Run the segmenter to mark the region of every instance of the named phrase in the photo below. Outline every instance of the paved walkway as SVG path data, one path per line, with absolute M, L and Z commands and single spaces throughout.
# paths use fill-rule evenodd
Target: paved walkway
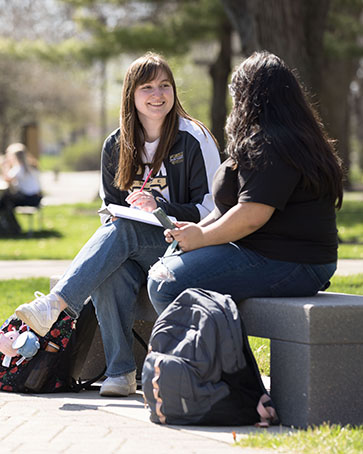
M 71 204 L 81 202 L 91 202 L 98 196 L 98 192 L 100 180 L 100 172 L 96 171 L 88 171 L 84 172 L 62 172 L 57 176 L 52 172 L 41 172 L 41 184 L 44 195 L 42 202 L 45 205 L 50 205 Z
M 24 278 L 33 277 L 49 277 L 55 275 L 61 275 L 67 268 L 70 263 L 70 260 L 26 260 L 22 261 L 10 260 L 8 261 L 0 261 L 0 279 Z M 363 260 L 345 259 L 339 261 L 336 274 L 344 276 L 363 273 Z
M 238 439 L 249 433 L 263 430 L 252 426 L 240 427 L 161 426 L 150 422 L 148 410 L 144 407 L 143 398 L 140 392 L 128 398 L 101 398 L 96 391 L 85 391 L 78 394 L 23 395 L 8 393 L 0 393 L 0 444 L 2 453 L 31 454 L 107 454 L 132 453 L 191 454 L 232 453 L 240 452 L 244 454 L 273 454 L 270 450 L 244 448 L 242 451 L 234 446 L 232 431 L 236 432 Z M 272 427 L 266 430 L 272 433 L 287 432 L 288 428 Z

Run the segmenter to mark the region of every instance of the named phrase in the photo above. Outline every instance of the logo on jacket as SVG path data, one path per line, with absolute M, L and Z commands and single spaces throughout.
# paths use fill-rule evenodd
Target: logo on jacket
M 174 165 L 182 163 L 184 160 L 184 154 L 183 152 L 179 152 L 169 156 L 169 160 L 172 165 Z
M 162 175 L 161 171 L 159 171 L 158 175 L 151 179 L 147 182 L 144 188 L 145 191 L 150 191 L 155 190 L 159 192 L 161 192 L 167 188 L 167 182 L 166 175 Z M 134 179 L 131 189 L 132 190 L 140 190 L 143 184 L 143 180 L 142 177 L 141 172 L 136 175 L 135 181 Z

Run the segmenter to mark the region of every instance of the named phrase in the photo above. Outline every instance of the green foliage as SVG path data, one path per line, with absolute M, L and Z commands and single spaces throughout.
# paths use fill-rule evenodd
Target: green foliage
M 10 38 L 0 38 L 0 53 L 22 59 L 34 58 L 44 60 L 58 65 L 76 61 L 88 64 L 98 60 L 105 60 L 123 53 L 142 53 L 149 49 L 169 55 L 184 54 L 189 51 L 193 42 L 204 40 L 213 40 L 224 17 L 224 11 L 219 0 L 208 0 L 182 1 L 172 0 L 161 2 L 149 1 L 146 9 L 146 2 L 137 2 L 122 0 L 116 1 L 62 0 L 76 8 L 74 18 L 82 30 L 88 35 L 88 39 L 69 38 L 57 43 L 51 43 L 41 40 L 27 40 L 17 41 Z M 103 7 L 111 6 L 124 12 L 123 19 L 118 21 L 110 21 Z M 135 10 L 137 6 L 139 18 L 135 17 Z
M 59 170 L 57 171 L 65 170 L 67 169 L 63 168 L 63 164 L 61 161 L 61 156 L 57 154 L 58 155 L 55 155 L 41 154 L 39 161 L 39 167 L 40 171 L 44 172 L 45 171 L 52 171 Z
M 349 170 L 350 174 L 349 179 L 354 187 L 354 185 L 360 185 L 360 187 L 363 183 L 363 170 L 358 163 L 352 163 Z M 363 154 L 363 149 L 362 152 Z
M 359 19 L 363 9 L 363 0 L 332 0 L 329 11 L 327 27 L 325 32 L 324 39 L 325 52 L 332 56 L 347 58 L 354 56 L 362 56 L 363 50 L 359 39 L 363 32 L 363 25 Z
M 67 146 L 62 150 L 62 158 L 61 158 L 63 165 L 61 166 L 67 170 L 76 171 L 95 170 L 99 170 L 100 166 L 100 160 L 101 146 L 99 142 L 95 140 L 91 140 L 87 138 L 83 138 L 75 143 Z
M 211 81 L 208 75 L 206 66 L 196 66 L 190 57 L 173 57 L 168 60 L 173 70 L 173 71 L 178 91 L 178 96 L 185 110 L 193 117 L 203 122 L 208 127 L 210 127 L 210 114 L 209 107 L 211 103 Z

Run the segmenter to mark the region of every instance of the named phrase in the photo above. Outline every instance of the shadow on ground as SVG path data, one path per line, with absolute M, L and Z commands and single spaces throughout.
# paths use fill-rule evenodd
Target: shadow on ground
M 25 231 L 18 234 L 11 234 L 1 233 L 0 235 L 0 239 L 25 240 L 23 239 L 35 239 L 58 238 L 63 238 L 64 236 L 62 233 L 56 230 L 41 230 L 37 231 L 29 232 Z

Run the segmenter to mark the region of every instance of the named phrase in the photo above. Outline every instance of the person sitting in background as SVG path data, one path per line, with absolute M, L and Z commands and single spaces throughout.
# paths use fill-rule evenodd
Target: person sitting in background
M 39 177 L 39 172 L 30 162 L 27 156 L 27 147 L 21 143 L 12 143 L 6 150 L 4 162 L 2 164 L 2 178 L 6 181 L 9 186 L 0 201 L 0 208 L 7 207 L 12 208 L 18 206 L 38 206 L 42 198 Z

